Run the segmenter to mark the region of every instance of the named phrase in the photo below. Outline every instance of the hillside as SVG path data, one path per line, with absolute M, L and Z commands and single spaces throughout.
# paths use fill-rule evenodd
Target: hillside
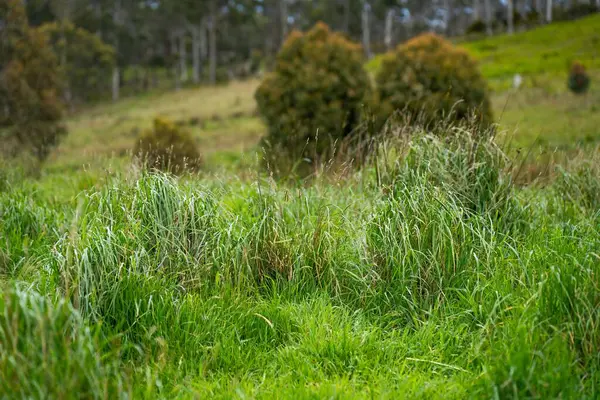
M 528 78 L 528 83 L 532 86 L 552 84 L 552 79 L 557 77 L 561 79 L 572 61 L 579 60 L 593 70 L 600 70 L 600 15 L 596 15 L 579 20 L 556 23 L 513 35 L 502 35 L 476 40 L 458 40 L 457 44 L 467 49 L 475 57 L 479 60 L 481 70 L 484 76 L 491 81 L 493 87 L 499 89 L 506 89 L 513 76 L 518 73 Z M 381 55 L 368 62 L 368 69 L 372 72 L 376 71 L 381 61 Z

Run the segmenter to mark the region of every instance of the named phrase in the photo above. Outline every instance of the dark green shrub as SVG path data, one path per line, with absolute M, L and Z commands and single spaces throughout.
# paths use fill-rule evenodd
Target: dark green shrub
M 187 170 L 197 170 L 201 164 L 201 158 L 195 142 L 189 132 L 180 127 L 168 120 L 163 118 L 155 118 L 153 128 L 142 134 L 137 143 L 133 154 L 140 159 L 145 167 L 151 169 L 157 169 L 174 173 L 181 173 Z
M 479 124 L 487 125 L 492 122 L 492 113 L 485 80 L 480 73 L 475 62 L 465 50 L 457 48 L 444 39 L 434 34 L 425 34 L 408 41 L 386 56 L 376 78 L 382 116 L 386 118 L 397 110 L 412 116 L 419 116 L 423 122 L 430 123 L 440 119 L 458 121 L 475 119 Z
M 480 20 L 476 20 L 471 24 L 467 27 L 466 32 L 468 34 L 481 34 L 486 32 L 487 27 L 484 21 Z
M 568 8 L 558 7 L 554 7 L 553 12 L 553 21 L 566 21 L 579 19 L 598 12 L 599 8 L 594 4 L 577 3 Z
M 578 62 L 574 62 L 571 68 L 568 81 L 568 86 L 571 91 L 576 94 L 582 94 L 587 92 L 589 88 L 590 84 L 590 79 L 583 64 Z
M 22 1 L 18 0 L 2 0 L 0 4 L 0 16 L 2 16 L 0 36 L 0 129 L 2 138 L 10 143 L 17 141 L 19 149 L 25 148 L 29 150 L 41 161 L 47 157 L 52 147 L 56 146 L 66 130 L 60 123 L 62 115 L 62 106 L 58 95 L 62 86 L 56 57 L 48 45 L 46 36 L 42 32 L 29 28 Z
M 363 67 L 363 58 L 360 46 L 349 41 L 341 35 L 333 32 L 323 23 L 319 23 L 307 33 L 293 32 L 285 43 L 277 56 L 274 71 L 265 78 L 255 94 L 259 110 L 266 121 L 269 131 L 265 141 L 271 147 L 266 155 L 271 166 L 282 165 L 281 161 L 294 163 L 299 160 L 309 160 L 313 165 L 317 165 L 322 161 L 329 160 L 333 152 L 334 144 L 348 137 L 361 121 L 361 110 L 370 93 L 370 79 Z
M 49 39 L 52 47 L 59 60 L 60 67 L 64 76 L 66 84 L 66 98 L 70 101 L 85 101 L 97 98 L 103 93 L 109 93 L 113 68 L 115 63 L 115 53 L 113 48 L 102 41 L 98 36 L 84 29 L 75 26 L 68 22 L 60 23 L 54 22 L 43 25 L 39 28 Z

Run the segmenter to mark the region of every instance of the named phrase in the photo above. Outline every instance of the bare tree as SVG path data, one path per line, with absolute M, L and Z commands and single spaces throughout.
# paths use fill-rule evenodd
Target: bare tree
M 362 16 L 362 36 L 363 46 L 367 59 L 370 59 L 372 56 L 370 46 L 370 11 L 371 7 L 369 3 L 365 2 L 363 7 Z
M 546 7 L 546 21 L 547 23 L 551 23 L 552 21 L 553 15 L 553 0 L 547 0 Z
M 514 5 L 513 0 L 507 0 L 507 15 L 508 33 L 512 35 L 514 32 Z
M 492 18 L 492 7 L 490 1 L 492 0 L 485 0 L 485 11 L 486 27 L 486 31 L 489 36 L 493 35 Z
M 208 27 L 209 37 L 209 82 L 212 84 L 216 84 L 217 55 L 217 42 L 216 38 L 217 22 L 218 17 L 217 14 L 217 7 L 216 0 L 210 0 L 209 19 Z
M 385 25 L 384 40 L 385 46 L 388 51 L 392 49 L 393 45 L 393 24 L 395 13 L 394 8 L 389 8 L 386 13 Z

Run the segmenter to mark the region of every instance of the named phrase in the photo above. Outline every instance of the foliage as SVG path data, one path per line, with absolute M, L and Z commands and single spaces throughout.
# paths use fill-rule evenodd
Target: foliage
M 382 117 L 387 118 L 396 110 L 421 119 L 428 123 L 442 119 L 449 119 L 457 121 L 475 119 L 485 126 L 492 122 L 491 106 L 487 93 L 487 85 L 480 73 L 475 62 L 466 51 L 455 47 L 444 39 L 434 34 L 426 34 L 413 39 L 402 45 L 385 57 L 376 77 Z
M 287 160 L 293 162 L 306 158 L 317 164 L 328 159 L 332 155 L 334 144 L 350 136 L 361 120 L 362 108 L 367 100 L 370 90 L 370 80 L 362 65 L 362 54 L 359 46 L 349 41 L 339 34 L 330 31 L 326 24 L 320 23 L 305 34 L 295 32 L 290 35 L 277 57 L 274 71 L 265 78 L 255 94 L 259 110 L 267 124 L 269 132 L 265 140 L 271 148 L 266 156 L 277 165 L 278 161 Z
M 571 67 L 568 82 L 568 86 L 571 91 L 576 94 L 582 94 L 587 92 L 589 88 L 590 84 L 590 78 L 586 71 L 584 65 L 579 62 L 574 62 Z
M 61 69 L 67 83 L 68 99 L 87 101 L 98 98 L 110 90 L 111 76 L 115 61 L 115 51 L 95 35 L 68 22 L 54 22 L 42 25 L 39 29 L 50 39 L 50 44 L 58 58 Z
M 5 136 L 18 142 L 20 147 L 27 147 L 40 160 L 44 160 L 48 155 L 52 147 L 56 146 L 66 131 L 60 123 L 62 108 L 58 95 L 61 85 L 56 59 L 47 43 L 46 37 L 42 33 L 32 29 L 28 26 L 22 2 L 18 0 L 3 0 L 0 4 L 0 16 L 4 16 L 0 42 L 0 129 L 5 129 Z
M 466 32 L 468 34 L 481 34 L 486 32 L 486 23 L 480 19 L 475 21 L 467 27 Z
M 201 158 L 194 140 L 190 133 L 165 118 L 154 118 L 153 125 L 153 129 L 149 130 L 142 134 L 135 146 L 134 155 L 139 158 L 147 168 L 156 169 L 177 173 L 181 173 L 187 170 L 195 170 L 199 168 L 201 163 Z
M 592 3 L 593 2 L 585 3 L 575 2 L 575 4 L 571 4 L 570 7 L 555 7 L 553 10 L 553 19 L 556 21 L 565 21 L 574 20 L 585 17 L 598 12 L 599 10 L 597 5 Z

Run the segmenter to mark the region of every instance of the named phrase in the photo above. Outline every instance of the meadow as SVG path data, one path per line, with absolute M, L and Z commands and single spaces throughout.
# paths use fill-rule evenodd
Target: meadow
M 566 73 L 557 60 L 555 70 L 524 70 L 526 86 L 514 91 L 492 83 L 494 110 L 500 128 L 495 136 L 464 126 L 440 125 L 434 130 L 395 128 L 360 169 L 323 171 L 308 182 L 277 181 L 260 169 L 257 143 L 266 130 L 255 110 L 253 94 L 259 81 L 251 80 L 214 88 L 193 88 L 100 104 L 78 112 L 68 119 L 69 134 L 40 171 L 32 177 L 25 166 L 3 164 L 0 181 L 0 397 L 13 398 L 482 398 L 596 399 L 600 396 L 600 168 L 597 149 L 600 95 L 597 70 L 591 69 L 594 85 L 587 96 L 576 97 L 565 88 Z M 155 115 L 164 115 L 193 131 L 206 162 L 200 174 L 180 177 L 143 171 L 131 162 L 131 150 L 140 131 L 149 127 Z M 489 79 L 513 79 L 500 64 L 499 57 L 481 66 Z M 483 61 L 497 38 L 469 44 Z M 549 33 L 542 29 L 515 35 L 515 46 Z M 561 56 L 565 66 L 572 53 Z

